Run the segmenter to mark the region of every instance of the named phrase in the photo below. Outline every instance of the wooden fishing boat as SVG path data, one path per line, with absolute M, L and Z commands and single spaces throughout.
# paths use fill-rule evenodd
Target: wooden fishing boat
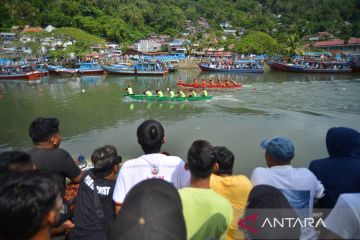
M 308 73 L 347 73 L 352 71 L 348 63 L 347 62 L 329 61 L 321 61 L 317 62 L 302 62 L 301 64 L 285 63 L 277 63 L 277 67 L 273 69 L 287 72 Z
M 238 61 L 231 65 L 224 65 L 209 63 L 198 63 L 198 65 L 202 71 L 218 72 L 231 73 L 263 73 L 264 69 L 262 65 L 261 65 L 259 61 L 251 60 L 247 60 L 249 61 Z
M 130 66 L 121 64 L 120 65 L 116 64 L 116 65 L 103 66 L 103 69 L 107 72 L 111 74 L 128 75 L 160 75 L 162 76 L 168 74 L 169 70 L 166 66 L 161 66 L 157 63 L 146 62 L 138 63 L 131 65 Z
M 39 78 L 40 76 L 40 72 L 36 71 L 32 68 L 28 66 L 15 66 L 17 67 L 11 66 L 13 67 L 4 67 L 0 69 L 0 79 L 5 80 L 35 80 Z
M 213 84 L 214 85 L 209 84 L 205 84 L 205 85 L 201 83 L 202 84 L 185 83 L 178 82 L 177 85 L 177 86 L 181 87 L 192 88 L 202 88 L 217 89 L 226 88 L 224 89 L 239 88 L 243 85 L 237 84 L 238 85 L 233 84 L 229 85 L 225 85 Z
M 78 70 L 76 69 L 65 68 L 65 67 L 58 65 L 48 65 L 47 67 L 49 71 L 50 74 L 68 75 L 72 75 L 76 73 L 77 73 Z
M 104 71 L 100 65 L 98 63 L 94 62 L 84 62 L 79 64 L 79 68 L 77 70 L 78 73 L 81 74 L 103 74 L 104 72 Z
M 190 97 L 171 97 L 165 96 L 161 97 L 155 96 L 150 96 L 131 94 L 125 94 L 124 96 L 135 100 L 144 101 L 173 101 L 177 102 L 182 101 L 200 101 L 211 100 L 213 96 L 209 96 L 203 97 L 204 96 Z

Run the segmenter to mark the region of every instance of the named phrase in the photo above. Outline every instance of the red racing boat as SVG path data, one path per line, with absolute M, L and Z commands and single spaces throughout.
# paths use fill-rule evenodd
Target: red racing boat
M 217 89 L 224 88 L 228 89 L 235 88 L 240 88 L 242 85 L 235 82 L 230 83 L 229 85 L 225 84 L 216 84 L 218 83 L 210 84 L 204 84 L 200 83 L 200 84 L 189 83 L 177 82 L 177 86 L 181 87 L 194 88 L 210 88 Z

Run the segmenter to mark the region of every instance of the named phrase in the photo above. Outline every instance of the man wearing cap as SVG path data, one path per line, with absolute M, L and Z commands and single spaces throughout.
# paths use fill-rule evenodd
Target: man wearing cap
M 257 167 L 252 173 L 251 178 L 251 182 L 254 186 L 262 184 L 274 186 L 282 192 L 288 200 L 290 204 L 297 212 L 299 216 L 303 218 L 312 217 L 313 205 L 314 200 L 323 197 L 324 188 L 320 181 L 306 168 L 293 168 L 290 164 L 294 156 L 294 145 L 288 138 L 282 137 L 275 137 L 268 140 L 263 140 L 260 145 L 265 151 L 265 158 L 268 168 Z M 301 228 L 301 235 L 300 239 L 315 239 L 315 231 L 311 227 Z

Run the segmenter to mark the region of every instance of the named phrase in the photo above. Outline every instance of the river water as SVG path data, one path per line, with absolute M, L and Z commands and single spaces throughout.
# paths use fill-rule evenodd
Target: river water
M 182 70 L 165 77 L 86 76 L 76 77 L 46 77 L 35 83 L 7 81 L 0 81 L 0 151 L 15 149 L 25 150 L 31 148 L 31 140 L 28 134 L 28 127 L 33 119 L 40 116 L 57 117 L 60 121 L 61 132 L 63 139 L 61 146 L 75 156 L 80 152 L 89 158 L 95 148 L 108 144 L 116 146 L 120 155 L 126 160 L 143 154 L 136 138 L 137 127 L 145 119 L 153 118 L 160 121 L 165 129 L 166 141 L 163 150 L 185 159 L 188 148 L 194 140 L 205 139 L 214 145 L 227 146 L 235 155 L 235 173 L 242 173 L 249 176 L 256 166 L 265 166 L 264 151 L 259 146 L 260 140 L 278 135 L 286 136 L 293 140 L 295 147 L 294 166 L 308 167 L 310 160 L 327 156 L 325 141 L 326 130 L 334 126 L 346 126 L 360 130 L 360 74 L 303 74 L 272 72 L 261 74 L 206 74 L 195 70 Z M 131 84 L 136 94 L 148 90 L 172 88 L 176 90 L 176 81 L 179 77 L 184 81 L 190 81 L 195 78 L 237 80 L 243 87 L 237 90 L 220 90 L 209 91 L 209 95 L 214 95 L 213 100 L 206 102 L 177 103 L 141 102 L 122 98 L 124 88 Z

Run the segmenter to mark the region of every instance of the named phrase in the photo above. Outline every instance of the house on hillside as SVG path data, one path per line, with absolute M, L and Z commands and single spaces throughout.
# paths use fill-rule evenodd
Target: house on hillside
M 304 41 L 317 41 L 321 40 L 332 39 L 333 37 L 333 35 L 327 32 L 317 32 L 316 34 L 312 35 L 306 35 L 301 39 Z
M 321 41 L 315 42 L 312 46 L 329 52 L 340 51 L 352 53 L 360 53 L 360 38 L 350 38 L 346 44 L 344 40 L 339 39 L 335 39 L 326 41 Z
M 186 46 L 190 45 L 192 41 L 184 39 L 173 39 L 169 44 L 169 45 L 168 49 L 169 53 L 185 53 L 186 51 Z
M 0 35 L 0 44 L 4 46 L 5 45 L 11 44 L 12 42 L 16 40 L 16 35 L 15 33 L 7 32 L 1 32 Z
M 44 30 L 40 27 L 31 27 L 28 25 L 26 25 L 22 31 L 22 33 L 36 33 L 41 32 Z
M 57 29 L 51 25 L 48 25 L 44 30 L 47 32 L 52 32 L 53 31 Z
M 154 52 L 161 51 L 161 46 L 163 46 L 159 43 L 151 40 L 140 40 L 139 42 L 132 45 L 132 48 L 138 50 L 136 51 L 145 52 Z

